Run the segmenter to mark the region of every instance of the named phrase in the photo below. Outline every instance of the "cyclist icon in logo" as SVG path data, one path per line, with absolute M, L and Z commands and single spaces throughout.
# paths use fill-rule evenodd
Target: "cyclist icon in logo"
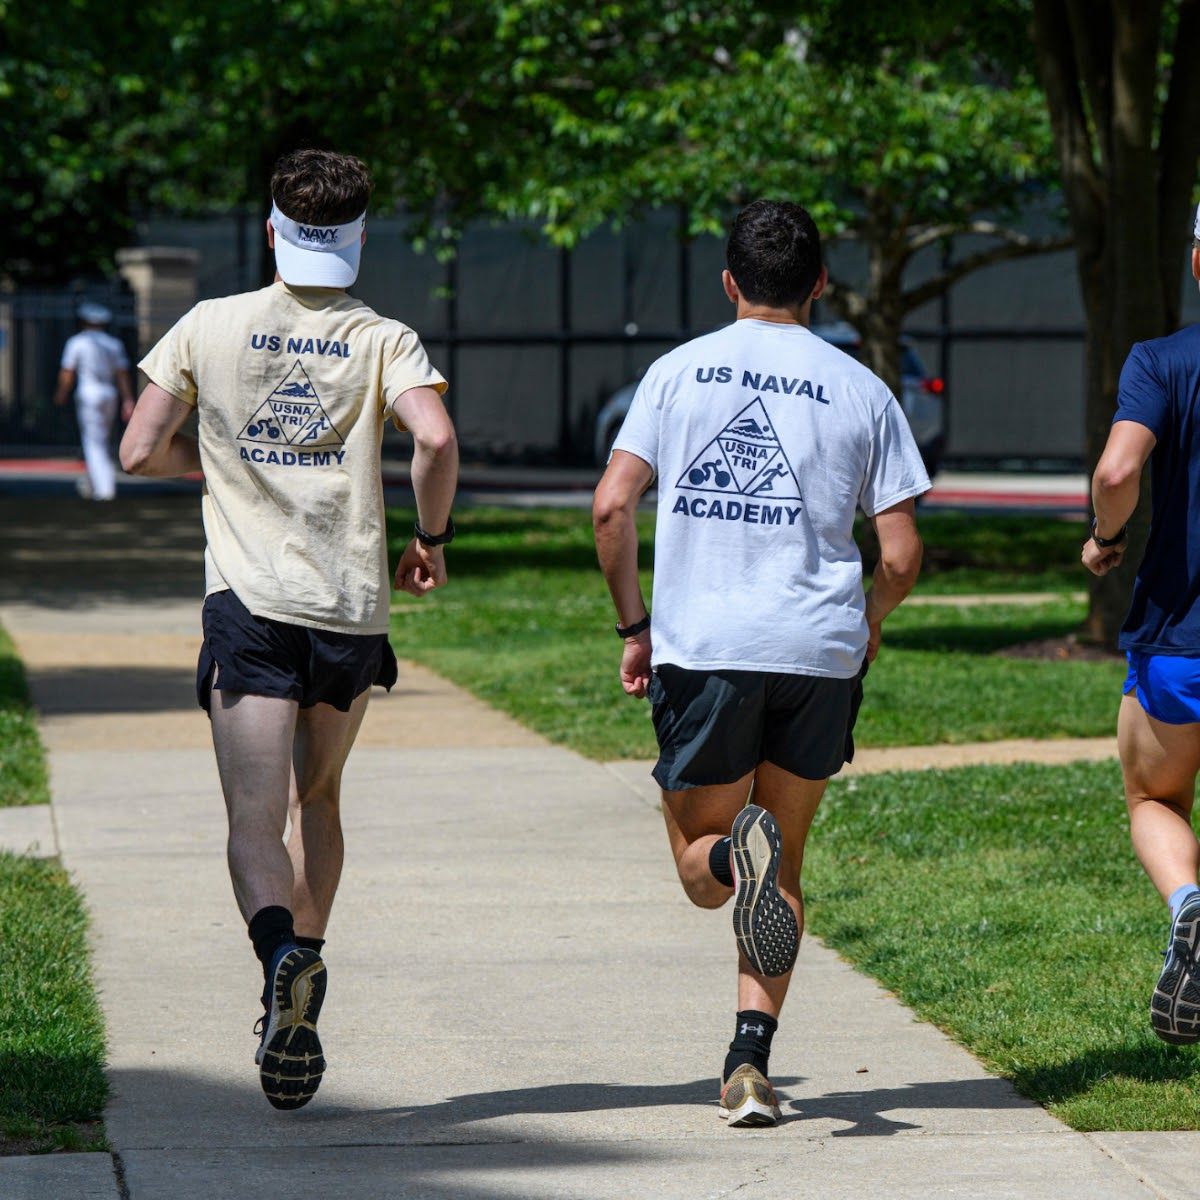
M 718 488 L 727 488 L 732 481 L 732 477 L 728 471 L 724 469 L 724 463 L 718 460 L 704 463 L 697 467 L 692 468 L 688 473 L 688 477 L 691 483 L 698 487 L 708 483 L 711 478 Z
M 251 423 L 247 426 L 246 433 L 250 439 L 268 437 L 272 439 L 279 439 L 283 435 L 278 427 L 270 419 Z

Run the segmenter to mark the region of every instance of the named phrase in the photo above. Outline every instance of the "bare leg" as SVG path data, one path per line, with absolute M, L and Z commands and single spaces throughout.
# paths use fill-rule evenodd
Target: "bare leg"
M 663 811 L 670 843 L 682 886 L 691 901 L 699 907 L 718 908 L 733 896 L 733 890 L 716 880 L 709 869 L 709 859 L 714 841 L 729 835 L 734 818 L 747 802 L 753 777 L 752 772 L 734 783 L 672 792 L 663 791 Z
M 212 736 L 229 819 L 228 860 L 236 900 L 246 921 L 262 908 L 272 906 L 288 907 L 292 904 L 293 870 L 282 840 L 287 816 L 293 738 L 298 704 L 291 700 L 247 695 L 214 689 L 211 702 Z
M 663 810 L 671 846 L 683 888 L 694 904 L 705 908 L 721 907 L 734 893 L 714 878 L 709 868 L 710 849 L 718 839 L 728 835 L 735 817 L 746 803 L 753 783 L 753 801 L 772 813 L 779 824 L 783 845 L 778 888 L 796 913 L 799 929 L 803 931 L 803 908 L 800 879 L 805 840 L 828 780 L 808 781 L 766 762 L 753 773 L 732 784 L 663 793 Z M 739 955 L 738 1007 L 778 1015 L 790 981 L 790 974 L 776 977 L 761 976 Z
M 764 762 L 757 769 L 754 785 L 754 803 L 769 811 L 776 818 L 782 837 L 782 851 L 778 884 L 779 890 L 796 914 L 798 931 L 802 936 L 804 925 L 803 901 L 800 880 L 805 844 L 811 824 L 827 785 L 827 780 L 808 780 L 792 774 L 773 764 Z M 743 955 L 739 957 L 738 1010 L 754 1009 L 778 1017 L 790 983 L 791 973 L 770 978 L 754 971 Z
M 1159 722 L 1146 713 L 1133 694 L 1122 698 L 1118 723 L 1118 744 L 1123 771 L 1133 847 L 1146 872 L 1165 900 L 1180 886 L 1196 883 L 1200 859 L 1200 847 L 1190 822 L 1197 773 L 1200 769 L 1200 724 L 1174 725 Z
M 290 800 L 291 831 L 286 845 L 295 877 L 290 903 L 298 936 L 323 938 L 342 869 L 343 842 L 340 818 L 340 785 L 343 768 L 365 714 L 369 692 L 364 690 L 345 713 L 323 703 L 300 711 L 296 726 Z

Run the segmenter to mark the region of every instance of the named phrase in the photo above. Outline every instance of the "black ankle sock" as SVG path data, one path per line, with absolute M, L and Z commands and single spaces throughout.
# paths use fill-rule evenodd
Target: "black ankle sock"
M 709 862 L 710 872 L 717 881 L 728 887 L 734 887 L 734 881 L 730 855 L 731 838 L 727 836 L 717 840 L 710 849 Z
M 734 1040 L 731 1042 L 724 1066 L 723 1079 L 727 1080 L 738 1067 L 749 1062 L 766 1077 L 768 1073 L 768 1064 L 772 1038 L 778 1026 L 777 1019 L 757 1010 L 745 1010 L 737 1012 L 737 1021 Z
M 255 953 L 262 964 L 265 977 L 275 954 L 281 946 L 296 942 L 291 911 L 281 906 L 268 906 L 256 912 L 249 922 L 248 932 L 254 946 Z
M 314 938 L 296 935 L 294 939 L 296 944 L 302 948 L 309 949 L 315 952 L 320 953 L 325 943 L 325 939 L 321 938 Z

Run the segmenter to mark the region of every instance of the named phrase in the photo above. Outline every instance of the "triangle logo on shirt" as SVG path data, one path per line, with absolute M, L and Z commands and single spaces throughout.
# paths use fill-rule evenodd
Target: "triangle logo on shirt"
M 257 409 L 238 435 L 238 440 L 271 445 L 289 445 L 303 448 L 342 445 L 344 440 L 330 420 L 321 403 L 315 387 L 298 358 L 294 365 Z
M 779 500 L 802 500 L 798 482 L 761 397 L 757 397 L 728 422 L 694 459 L 678 480 L 676 487 L 687 490 Z

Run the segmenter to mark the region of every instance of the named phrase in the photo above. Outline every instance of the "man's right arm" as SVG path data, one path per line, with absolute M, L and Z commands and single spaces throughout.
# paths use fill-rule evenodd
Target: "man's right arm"
M 141 394 L 121 441 L 119 455 L 122 469 L 130 474 L 157 477 L 176 477 L 201 470 L 201 462 L 196 439 L 178 432 L 195 408 L 153 383 L 149 383 Z
M 64 366 L 59 370 L 56 388 L 52 402 L 57 406 L 62 406 L 66 404 L 76 384 L 76 371 L 70 367 Z
M 869 630 L 867 661 L 873 662 L 879 650 L 882 622 L 911 592 L 918 578 L 924 549 L 916 526 L 915 499 L 907 499 L 875 515 L 873 522 L 880 548 L 879 560 L 873 575 L 872 587 L 866 598 L 866 613 Z
M 615 450 L 595 493 L 593 504 L 593 525 L 598 558 L 616 610 L 619 625 L 628 627 L 638 623 L 648 614 L 639 581 L 636 511 L 640 499 L 655 478 L 653 468 L 639 456 L 623 450 Z M 621 685 L 627 694 L 640 698 L 645 696 L 651 673 L 652 640 L 650 628 L 626 639 L 620 670 Z

